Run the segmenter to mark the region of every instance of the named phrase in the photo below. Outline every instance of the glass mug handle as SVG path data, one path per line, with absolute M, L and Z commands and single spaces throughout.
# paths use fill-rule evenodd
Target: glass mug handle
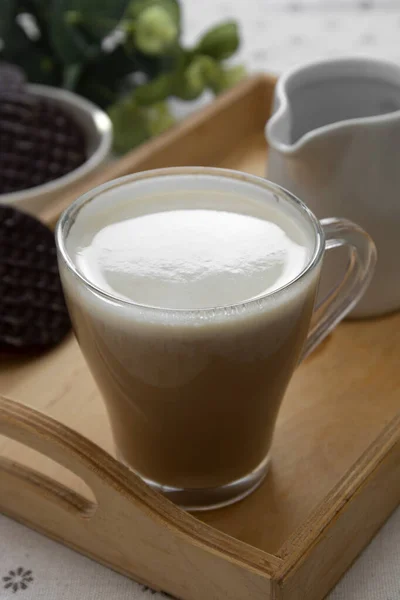
M 348 247 L 349 257 L 347 268 L 342 279 L 314 309 L 310 330 L 302 352 L 301 360 L 307 357 L 316 347 L 354 307 L 365 291 L 372 278 L 376 261 L 376 249 L 373 241 L 363 229 L 346 219 L 327 218 L 320 221 L 325 234 L 325 250 L 327 251 L 344 246 Z

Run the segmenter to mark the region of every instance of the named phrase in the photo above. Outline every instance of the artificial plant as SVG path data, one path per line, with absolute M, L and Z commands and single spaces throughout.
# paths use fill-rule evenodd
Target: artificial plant
M 224 61 L 234 54 L 240 42 L 235 22 L 226 22 L 211 28 L 192 48 L 184 48 L 181 42 L 181 8 L 178 0 L 0 0 L 0 58 L 23 67 L 30 82 L 64 87 L 86 97 L 109 111 L 114 124 L 116 151 L 123 152 L 169 127 L 173 121 L 165 99 L 174 96 L 187 100 L 196 99 L 207 87 L 217 94 L 235 83 L 244 75 L 242 67 L 227 67 Z

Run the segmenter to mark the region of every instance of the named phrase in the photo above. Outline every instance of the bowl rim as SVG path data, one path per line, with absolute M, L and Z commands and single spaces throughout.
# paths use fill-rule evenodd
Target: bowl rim
M 35 95 L 56 100 L 60 100 L 73 106 L 88 118 L 92 120 L 100 136 L 99 143 L 93 152 L 82 165 L 68 173 L 60 177 L 37 186 L 4 194 L 0 194 L 0 203 L 12 203 L 16 201 L 33 199 L 40 195 L 58 191 L 63 187 L 80 179 L 88 174 L 101 164 L 110 153 L 113 136 L 113 129 L 111 120 L 105 111 L 92 102 L 81 96 L 71 91 L 60 88 L 38 84 L 27 84 L 26 88 Z

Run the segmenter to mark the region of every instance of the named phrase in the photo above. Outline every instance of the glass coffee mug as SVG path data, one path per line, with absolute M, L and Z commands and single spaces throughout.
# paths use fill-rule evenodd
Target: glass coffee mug
M 320 222 L 302 202 L 278 186 L 258 177 L 227 170 L 197 167 L 186 167 L 143 172 L 104 184 L 82 196 L 63 213 L 56 230 L 60 272 L 67 302 L 77 339 L 106 404 L 119 457 L 149 485 L 186 509 L 197 510 L 219 507 L 243 498 L 258 486 L 267 472 L 276 418 L 287 386 L 299 361 L 310 353 L 360 299 L 372 277 L 376 256 L 374 244 L 367 234 L 355 224 L 341 219 L 326 219 Z M 107 225 L 145 214 L 190 208 L 220 210 L 269 219 L 276 223 L 288 222 L 294 235 L 306 240 L 308 256 L 305 266 L 293 279 L 278 289 L 229 305 L 193 309 L 152 306 L 123 297 L 87 277 L 79 261 L 82 246 L 89 245 L 95 234 Z M 347 272 L 319 306 L 314 306 L 324 253 L 342 246 L 347 246 L 349 257 Z

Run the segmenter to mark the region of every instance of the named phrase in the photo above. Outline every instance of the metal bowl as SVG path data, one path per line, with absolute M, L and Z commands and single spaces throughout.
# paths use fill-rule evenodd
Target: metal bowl
M 85 180 L 105 163 L 110 155 L 113 135 L 112 130 L 112 124 L 107 114 L 93 103 L 78 95 L 60 88 L 34 84 L 27 85 L 28 91 L 43 98 L 47 98 L 58 104 L 67 112 L 74 117 L 75 121 L 80 124 L 85 134 L 87 159 L 83 164 L 69 173 L 46 183 L 28 189 L 0 195 L 0 202 L 9 204 L 37 216 L 58 195 L 67 191 L 72 185 Z

